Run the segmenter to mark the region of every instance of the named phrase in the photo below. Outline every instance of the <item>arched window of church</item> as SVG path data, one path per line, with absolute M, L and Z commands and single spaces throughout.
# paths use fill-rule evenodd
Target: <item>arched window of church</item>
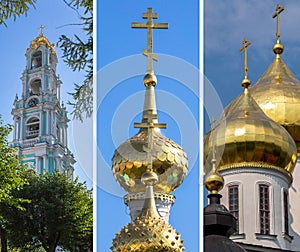
M 269 234 L 270 232 L 270 203 L 269 190 L 269 186 L 264 184 L 260 184 L 259 187 L 259 206 L 260 226 L 260 233 L 263 234 Z
M 42 53 L 41 51 L 37 51 L 33 53 L 31 59 L 31 69 L 34 69 L 42 66 Z
M 284 210 L 283 208 L 284 212 L 284 232 L 285 234 L 289 234 L 289 226 L 288 209 L 288 193 L 285 189 L 283 192 L 283 202 Z
M 236 222 L 236 233 L 239 233 L 239 189 L 238 185 L 233 185 L 228 187 L 229 201 L 229 212 L 237 219 Z
M 26 124 L 26 138 L 28 139 L 37 137 L 39 134 L 39 118 L 35 117 L 33 117 L 29 119 Z
M 31 80 L 30 87 L 30 95 L 40 95 L 41 87 L 41 81 L 40 79 L 36 79 L 32 81 Z

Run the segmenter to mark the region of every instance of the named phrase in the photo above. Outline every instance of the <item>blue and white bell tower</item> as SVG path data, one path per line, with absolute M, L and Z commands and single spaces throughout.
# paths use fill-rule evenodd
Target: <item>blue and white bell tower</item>
M 19 152 L 23 164 L 27 164 L 29 168 L 34 169 L 38 173 L 52 172 L 56 170 L 62 173 L 66 173 L 73 178 L 74 165 L 76 161 L 67 146 L 67 129 L 69 120 L 67 116 L 66 108 L 60 100 L 60 87 L 62 82 L 56 73 L 57 57 L 54 45 L 49 42 L 42 32 L 43 27 L 41 25 L 41 33 L 32 41 L 26 51 L 26 67 L 21 77 L 22 83 L 22 95 L 20 99 L 16 96 L 13 106 L 12 112 L 14 123 L 13 141 L 10 143 L 14 147 L 19 147 Z

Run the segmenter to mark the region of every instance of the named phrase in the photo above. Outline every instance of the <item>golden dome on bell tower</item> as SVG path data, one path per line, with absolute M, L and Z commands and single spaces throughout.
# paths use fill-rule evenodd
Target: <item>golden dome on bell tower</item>
M 276 12 L 273 16 L 273 18 L 277 17 L 277 41 L 273 48 L 273 52 L 275 53 L 275 59 L 253 87 L 250 90 L 252 96 L 266 115 L 276 122 L 282 125 L 290 134 L 296 143 L 298 152 L 300 151 L 300 83 L 281 58 L 284 48 L 280 40 L 280 13 L 285 9 L 281 6 L 277 4 Z

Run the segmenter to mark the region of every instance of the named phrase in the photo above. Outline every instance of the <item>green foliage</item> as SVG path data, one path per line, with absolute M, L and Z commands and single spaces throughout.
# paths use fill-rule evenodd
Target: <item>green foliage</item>
M 25 173 L 25 167 L 20 165 L 20 160 L 18 154 L 16 150 L 10 147 L 7 138 L 12 130 L 12 125 L 4 125 L 0 115 L 0 182 L 1 180 L 0 187 L 0 203 L 5 202 L 10 205 L 19 206 L 18 204 L 23 201 L 22 199 L 13 197 L 12 193 L 11 195 L 12 190 L 20 190 L 26 182 Z
M 6 26 L 5 20 L 10 19 L 12 16 L 15 21 L 17 17 L 23 14 L 25 14 L 26 15 L 28 10 L 30 6 L 33 6 L 33 8 L 36 1 L 37 0 L 0 0 L 0 25 L 2 24 Z
M 73 71 L 80 71 L 84 70 L 86 73 L 83 83 L 79 84 L 75 84 L 75 92 L 70 93 L 75 101 L 68 103 L 73 106 L 73 113 L 74 118 L 82 120 L 84 113 L 87 116 L 91 116 L 93 109 L 93 90 L 92 86 L 93 80 L 93 53 L 92 55 L 93 47 L 93 0 L 63 0 L 67 5 L 76 10 L 78 14 L 80 10 L 83 14 L 80 15 L 80 18 L 82 29 L 87 36 L 83 39 L 78 36 L 79 35 L 74 35 L 74 38 L 70 38 L 64 35 L 60 36 L 58 43 L 59 47 L 63 50 L 63 56 L 64 60 L 69 66 Z
M 21 248 L 21 251 L 31 250 L 40 243 L 47 252 L 54 252 L 58 245 L 71 251 L 87 251 L 92 250 L 92 226 L 93 222 L 92 217 L 92 196 L 91 191 L 87 190 L 85 184 L 78 182 L 78 180 L 70 181 L 66 175 L 57 173 L 49 173 L 42 175 L 32 175 L 28 178 L 29 184 L 25 186 L 22 190 L 14 191 L 14 196 L 28 199 L 30 202 L 21 203 L 24 210 L 12 206 L 8 206 L 2 210 L 2 214 L 7 222 L 6 227 L 9 241 L 11 246 Z

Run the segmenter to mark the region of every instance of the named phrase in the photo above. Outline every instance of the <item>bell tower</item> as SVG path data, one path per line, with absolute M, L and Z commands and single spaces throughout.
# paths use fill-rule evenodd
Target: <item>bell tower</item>
M 26 67 L 21 77 L 22 83 L 22 94 L 20 98 L 16 95 L 13 106 L 12 112 L 14 123 L 13 140 L 10 145 L 19 148 L 19 152 L 23 164 L 27 164 L 29 169 L 34 169 L 37 173 L 52 172 L 56 170 L 63 173 L 67 173 L 71 178 L 73 175 L 73 166 L 76 161 L 67 146 L 67 129 L 69 120 L 67 116 L 66 106 L 60 100 L 60 87 L 62 82 L 56 72 L 56 66 L 58 61 L 54 45 L 50 43 L 43 33 L 44 26 L 40 26 L 40 35 L 32 41 L 27 49 L 25 54 L 26 60 Z

